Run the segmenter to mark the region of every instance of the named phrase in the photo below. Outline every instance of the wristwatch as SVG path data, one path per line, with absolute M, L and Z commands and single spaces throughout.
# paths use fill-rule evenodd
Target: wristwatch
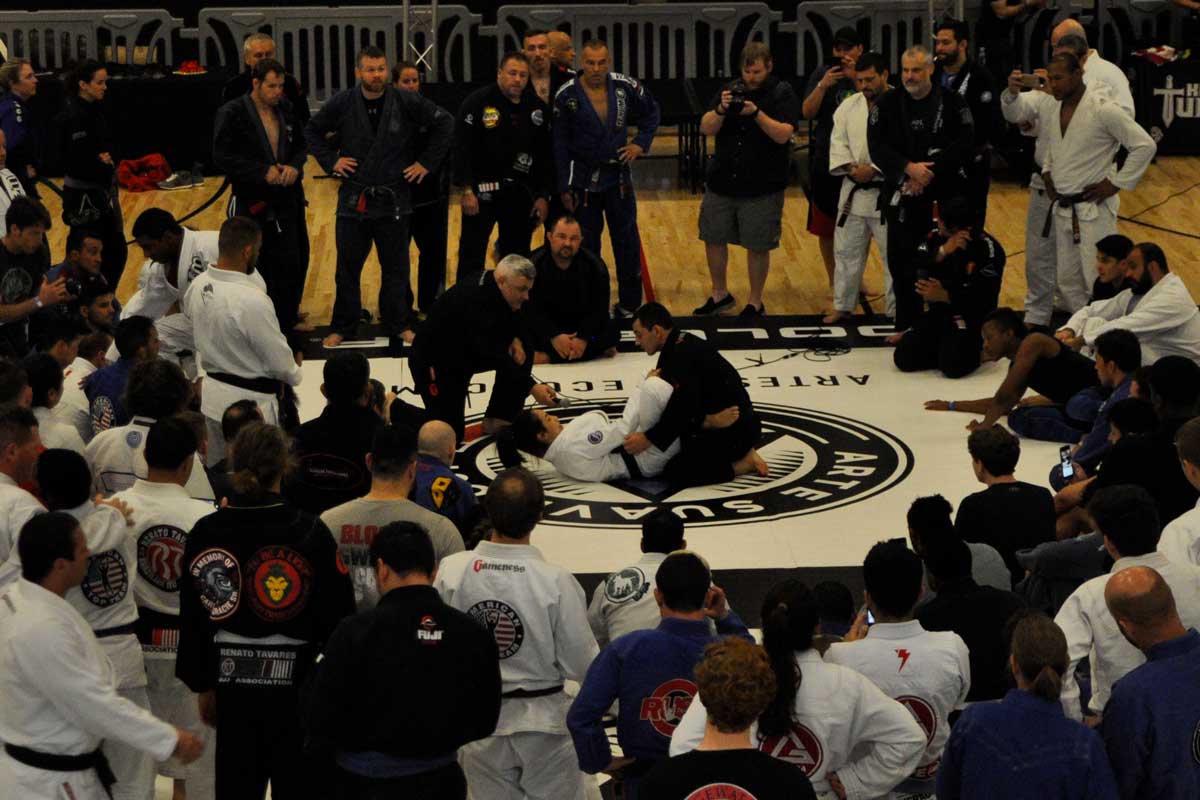
M 40 310 L 45 306 L 39 295 L 35 295 L 30 299 L 32 299 L 36 309 Z

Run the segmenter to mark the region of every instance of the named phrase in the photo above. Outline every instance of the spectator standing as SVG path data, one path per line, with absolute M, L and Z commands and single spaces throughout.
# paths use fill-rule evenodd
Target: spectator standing
M 275 43 L 269 35 L 259 32 L 248 35 L 243 42 L 243 70 L 223 87 L 221 101 L 224 104 L 250 93 L 253 88 L 253 70 L 258 63 L 265 60 L 277 60 Z M 308 122 L 310 115 L 307 98 L 298 81 L 292 75 L 286 75 L 284 79 L 283 92 L 298 120 L 302 125 Z
M 987 543 L 1001 554 L 1011 573 L 1014 585 L 1025 573 L 1016 558 L 1016 552 L 1054 540 L 1055 509 L 1052 496 L 1046 488 L 1017 480 L 1013 475 L 1020 457 L 1020 440 L 1001 426 L 978 428 L 969 435 L 967 445 L 976 479 L 988 488 L 964 498 L 959 505 L 955 522 L 955 532 L 963 541 Z
M 1051 32 L 1050 41 L 1053 56 L 1066 51 L 1078 59 L 1084 72 L 1084 82 L 1096 88 L 1105 88 L 1113 100 L 1131 116 L 1135 116 L 1135 106 L 1128 78 L 1119 66 L 1102 58 L 1097 51 L 1089 46 L 1085 28 L 1077 19 L 1068 18 L 1057 24 Z
M 341 797 L 353 800 L 387 797 L 408 797 L 435 800 L 467 800 L 467 781 L 455 755 L 459 749 L 494 732 L 501 710 L 501 677 L 495 641 L 475 618 L 446 604 L 431 585 L 437 570 L 435 547 L 419 524 L 398 520 L 382 527 L 370 545 L 370 559 L 380 599 L 376 607 L 344 620 L 330 637 L 317 664 L 305 716 L 310 748 L 336 761 Z
M 978 60 L 995 76 L 1006 76 L 1011 72 L 1016 61 L 1016 47 L 1014 41 L 1014 25 L 1035 14 L 1046 5 L 1045 0 L 990 0 L 980 4 L 980 15 L 976 25 Z
M 457 441 L 453 428 L 439 420 L 432 420 L 421 425 L 418 434 L 418 452 L 412 498 L 420 506 L 449 519 L 457 528 L 463 539 L 467 541 L 482 512 L 470 482 L 453 471 L 454 458 L 457 448 Z
M 28 196 L 24 186 L 18 177 L 8 166 L 7 136 L 0 121 L 0 220 L 3 219 L 13 199 L 22 196 Z M 0 96 L 0 104 L 4 104 L 4 99 Z M 0 67 L 1 72 L 4 67 Z
M 27 197 L 14 199 L 5 215 L 5 235 L 0 238 L 0 355 L 16 358 L 23 358 L 29 351 L 29 318 L 39 310 L 66 302 L 69 298 L 64 279 L 46 280 L 45 274 L 49 265 L 49 251 L 45 244 L 45 234 L 51 227 L 50 217 L 42 203 Z
M 1196 691 L 1200 674 L 1200 632 L 1186 628 L 1181 620 L 1169 585 L 1150 567 L 1132 567 L 1114 576 L 1105 587 L 1105 603 L 1124 636 L 1146 655 L 1147 661 L 1116 683 L 1104 714 L 1101 730 L 1122 798 L 1158 798 L 1180 800 L 1200 795 L 1200 764 L 1195 757 L 1196 730 L 1200 723 L 1200 697 Z
M 1196 507 L 1182 514 L 1164 527 L 1157 550 L 1174 563 L 1200 565 L 1200 500 Z M 1200 490 L 1200 419 L 1192 419 L 1182 425 L 1175 436 L 1175 444 L 1178 454 L 1180 466 L 1189 483 Z
M 26 59 L 11 59 L 0 65 L 0 130 L 4 135 L 9 152 L 7 166 L 21 183 L 26 195 L 35 198 L 39 196 L 36 185 L 42 145 L 33 135 L 30 113 L 27 105 L 37 91 L 37 77 L 32 64 Z
M 712 99 L 700 122 L 701 134 L 715 138 L 714 153 L 705 181 L 706 187 L 699 218 L 699 237 L 705 244 L 706 258 L 712 283 L 711 295 L 693 313 L 699 315 L 733 312 L 737 305 L 727 286 L 728 247 L 732 244 L 746 248 L 750 286 L 748 301 L 742 313 L 751 317 L 766 314 L 762 298 L 769 268 L 770 252 L 780 246 L 784 193 L 788 182 L 791 139 L 798 126 L 801 102 L 789 84 L 772 76 L 773 58 L 765 43 L 751 42 L 741 53 L 741 81 L 725 87 Z
M 451 555 L 443 561 L 434 585 L 448 605 L 465 612 L 491 632 L 500 656 L 503 691 L 500 718 L 493 736 L 461 747 L 459 758 L 474 796 L 492 798 L 525 796 L 583 800 L 585 787 L 564 721 L 569 701 L 563 690 L 563 680 L 582 680 L 598 649 L 587 624 L 584 592 L 568 570 L 545 562 L 538 550 L 530 544 L 530 534 L 542 515 L 543 490 L 535 475 L 519 468 L 502 471 L 491 484 L 486 498 L 487 513 L 493 528 L 491 540 L 480 542 L 474 551 Z
M 950 735 L 938 775 L 937 796 L 941 800 L 976 798 L 983 800 L 1039 800 L 1050 796 L 1070 800 L 1116 800 L 1118 793 L 1100 736 L 1086 726 L 1064 718 L 1059 700 L 1062 683 L 1068 667 L 1067 645 L 1063 633 L 1044 615 L 1032 614 L 1015 625 L 1009 662 L 1018 688 L 1008 692 L 1001 703 L 978 703 L 965 710 Z

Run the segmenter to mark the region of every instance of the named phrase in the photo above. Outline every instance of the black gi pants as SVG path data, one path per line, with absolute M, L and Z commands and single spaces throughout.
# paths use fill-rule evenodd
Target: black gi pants
M 581 358 L 570 362 L 559 355 L 550 340 L 535 336 L 534 347 L 535 351 L 544 352 L 549 356 L 551 363 L 574 363 L 591 360 L 599 357 L 608 349 L 617 345 L 620 338 L 620 333 L 614 320 L 609 319 L 600 331 L 590 336 L 582 331 L 578 335 L 586 337 L 588 342 L 584 353 Z
M 695 431 L 683 434 L 680 441 L 681 450 L 665 467 L 664 476 L 674 490 L 695 486 L 717 484 L 734 480 L 732 464 L 758 445 L 761 434 L 761 421 L 751 409 L 742 408 L 740 417 L 734 424 L 724 429 Z
M 467 796 L 467 785 L 464 773 L 456 762 L 432 771 L 402 778 L 388 779 L 377 779 L 365 778 L 341 770 L 337 800 L 397 800 L 401 798 L 411 798 L 415 800 L 464 800 Z
M 900 332 L 910 327 L 921 313 L 923 300 L 915 291 L 916 275 L 915 262 L 917 250 L 933 226 L 933 197 L 925 195 L 902 199 L 899 205 L 886 206 L 887 226 L 888 269 L 891 275 L 896 304 L 895 329 Z
M 309 265 L 310 247 L 305 213 L 302 206 L 297 212 L 289 214 L 279 214 L 273 218 L 258 219 L 263 233 L 263 240 L 257 267 L 267 286 L 267 292 L 272 301 L 282 332 L 287 336 L 297 323 Z
M 532 363 L 532 352 L 527 352 L 526 364 L 519 366 L 506 356 L 491 362 L 476 364 L 457 363 L 438 365 L 425 363 L 416 352 L 410 358 L 409 362 L 413 375 L 415 387 L 422 399 L 429 418 L 444 421 L 455 429 L 459 442 L 463 441 L 465 426 L 465 406 L 472 377 L 476 373 L 496 370 L 495 382 L 484 415 L 511 422 L 521 410 L 529 392 Z
M 446 274 L 449 198 L 443 198 L 435 202 L 414 208 L 410 218 L 409 226 L 412 240 L 417 246 L 419 253 L 416 302 L 421 312 L 428 313 L 439 295 L 444 291 Z M 414 301 L 412 289 L 409 284 L 406 288 L 407 308 L 412 309 Z
M 305 800 L 312 796 L 313 774 L 303 753 L 304 732 L 299 715 L 300 695 L 295 688 L 246 689 L 231 688 L 217 690 L 217 736 L 215 758 L 215 796 L 223 800 L 262 800 L 270 782 L 272 798 L 279 800 Z
M 947 378 L 960 378 L 972 373 L 980 365 L 981 338 L 979 330 L 960 322 L 957 318 L 946 311 L 937 310 L 923 314 L 912 326 L 899 342 L 894 352 L 894 362 L 897 368 L 905 373 L 938 368 Z
M 494 227 L 499 226 L 497 250 L 500 259 L 511 253 L 529 257 L 531 240 L 535 222 L 531 215 L 534 198 L 527 188 L 519 184 L 507 184 L 498 191 L 490 193 L 490 200 L 479 199 L 479 212 L 474 216 L 462 215 L 456 282 L 477 282 L 485 266 L 488 240 Z
M 381 266 L 381 281 L 379 297 L 379 318 L 387 334 L 396 334 L 413 325 L 405 303 L 406 289 L 409 283 L 409 214 L 398 218 L 390 216 L 377 218 L 337 216 L 335 234 L 337 251 L 336 294 L 331 324 L 332 331 L 345 337 L 353 334 L 361 318 L 361 277 L 364 264 L 374 243 Z

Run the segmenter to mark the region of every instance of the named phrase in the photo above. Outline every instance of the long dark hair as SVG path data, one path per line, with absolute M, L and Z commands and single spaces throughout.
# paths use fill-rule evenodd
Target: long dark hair
M 97 72 L 106 68 L 105 64 L 95 60 L 87 59 L 80 62 L 71 70 L 69 84 L 66 88 L 68 96 L 78 96 L 79 92 L 79 82 L 90 83 Z
M 813 632 L 819 622 L 819 606 L 815 597 L 806 584 L 794 579 L 787 579 L 777 584 L 768 591 L 763 602 L 761 614 L 764 647 L 769 657 L 776 679 L 777 688 L 775 696 L 759 718 L 759 733 L 765 736 L 786 736 L 794 723 L 795 696 L 801 684 L 802 674 L 795 661 L 795 654 L 810 649 L 813 643 Z
M 537 438 L 545 430 L 544 425 L 531 409 L 523 409 L 510 425 L 502 429 L 496 436 L 496 444 L 498 455 L 506 468 L 521 466 L 524 461 L 521 450 L 539 458 L 544 457 L 548 447 Z

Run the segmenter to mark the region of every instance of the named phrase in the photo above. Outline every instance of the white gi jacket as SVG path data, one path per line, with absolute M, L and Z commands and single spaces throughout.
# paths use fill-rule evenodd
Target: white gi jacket
M 11 205 L 14 198 L 26 195 L 23 187 L 16 175 L 10 169 L 0 169 L 0 220 L 4 219 L 8 209 Z
M 64 372 L 63 392 L 58 404 L 53 409 L 55 418 L 72 426 L 78 433 L 84 443 L 90 442 L 94 434 L 90 414 L 90 405 L 82 386 L 83 380 L 96 371 L 97 367 L 89 361 L 77 356 Z
M 1130 116 L 1135 116 L 1135 106 L 1128 78 L 1122 70 L 1115 64 L 1102 58 L 1095 49 L 1091 49 L 1083 68 L 1083 83 L 1091 89 L 1103 86 L 1118 105 L 1127 111 Z
M 587 621 L 585 594 L 569 570 L 545 561 L 541 552 L 531 545 L 508 545 L 483 541 L 473 550 L 453 554 L 442 559 L 435 584 L 444 602 L 474 617 L 492 632 L 499 650 L 503 692 L 545 689 L 563 685 L 564 679 L 582 682 L 598 648 Z M 565 716 L 571 700 L 563 691 L 542 697 L 505 699 L 494 735 L 500 736 L 523 732 L 566 734 Z
M 52 410 L 43 406 L 38 406 L 31 409 L 38 421 L 39 437 L 44 447 L 48 449 L 68 449 L 83 455 L 85 448 L 85 444 L 78 432 L 73 426 L 59 419 Z
M 1089 348 L 1093 346 L 1097 337 L 1107 331 L 1118 329 L 1128 330 L 1137 336 L 1141 347 L 1143 364 L 1152 364 L 1163 356 L 1179 355 L 1200 363 L 1200 312 L 1186 285 L 1176 273 L 1169 272 L 1143 296 L 1135 296 L 1131 289 L 1125 289 L 1112 298 L 1092 303 L 1075 312 L 1064 327 L 1083 337 Z
M 1050 116 L 1045 160 L 1042 164 L 1043 172 L 1051 173 L 1058 195 L 1075 195 L 1083 192 L 1084 187 L 1098 183 L 1107 178 L 1119 189 L 1130 190 L 1136 187 L 1155 154 L 1157 146 L 1147 132 L 1107 94 L 1086 89 L 1071 120 L 1065 136 L 1061 129 L 1061 102 L 1056 101 L 1056 108 Z M 1080 221 L 1092 220 L 1098 216 L 1096 204 L 1084 202 L 1074 207 Z M 1130 151 L 1123 168 L 1117 172 L 1112 159 L 1121 145 Z M 1115 216 L 1119 207 L 1119 194 L 1103 201 Z M 1071 219 L 1072 208 L 1055 205 L 1057 216 Z
M 654 597 L 656 571 L 667 557 L 667 553 L 645 553 L 635 564 L 614 572 L 595 588 L 588 610 L 588 619 L 598 643 L 602 646 L 629 632 L 656 628 L 663 618 Z
M 36 584 L 20 579 L 0 594 L 0 740 L 49 754 L 80 755 L 97 750 L 102 739 L 112 739 L 151 754 L 159 762 L 171 757 L 178 740 L 174 728 L 117 694 L 111 666 L 86 622 L 66 600 Z M 105 797 L 93 772 L 60 773 L 33 769 L 0 755 L 0 797 L 24 800 L 59 800 L 73 796 L 77 800 L 95 800 Z
M 17 539 L 21 529 L 31 517 L 46 510 L 36 497 L 21 487 L 8 475 L 0 473 L 0 562 L 8 559 L 11 554 L 15 554 Z
M 220 372 L 247 378 L 266 378 L 279 380 L 292 386 L 300 385 L 302 373 L 282 332 L 271 301 L 257 272 L 249 275 L 213 267 L 194 279 L 183 297 L 182 309 L 194 327 L 195 350 L 201 368 L 207 373 Z M 279 422 L 276 396 L 233 386 L 214 379 L 205 378 L 201 395 L 201 412 L 209 419 L 219 421 L 228 407 L 242 398 L 257 402 L 270 425 Z
M 839 105 L 834 114 L 829 158 L 830 174 L 847 176 L 843 179 L 838 204 L 838 215 L 845 206 L 855 183 L 848 175 L 850 163 L 872 163 L 867 142 L 867 131 L 869 104 L 865 96 L 860 91 L 849 97 Z M 878 217 L 880 213 L 878 206 L 879 188 L 861 188 L 854 193 L 850 212 L 855 216 Z M 882 174 L 876 167 L 877 177 L 882 178 Z
M 840 665 L 825 663 L 814 648 L 795 655 L 802 677 L 795 701 L 793 732 L 786 738 L 760 740 L 756 722 L 750 732 L 751 741 L 758 744 L 759 749 L 802 769 L 810 780 L 819 799 L 828 800 L 836 797 L 828 782 L 828 775 L 835 772 L 845 787 L 848 800 L 867 800 L 884 796 L 911 774 L 921 761 L 927 738 L 911 714 L 858 672 Z M 673 733 L 669 752 L 672 757 L 694 750 L 704 737 L 707 713 L 698 694 Z
M 1074 672 L 1080 660 L 1086 656 L 1090 657 L 1092 696 L 1089 707 L 1093 713 L 1101 713 L 1110 695 L 1112 685 L 1119 679 L 1145 662 L 1145 655 L 1124 638 L 1104 601 L 1104 591 L 1110 576 L 1130 567 L 1145 566 L 1155 569 L 1169 586 L 1175 598 L 1178 612 L 1185 628 L 1200 626 L 1200 568 L 1190 565 L 1171 562 L 1159 552 L 1139 556 L 1122 558 L 1115 563 L 1109 574 L 1096 577 L 1084 583 L 1066 601 L 1054 620 L 1066 636 L 1070 662 L 1063 678 L 1061 697 L 1066 715 L 1074 720 L 1081 720 L 1080 693 Z
M 949 714 L 965 701 L 970 685 L 969 652 L 963 640 L 953 632 L 933 632 L 925 630 L 919 621 L 911 620 L 903 623 L 880 623 L 871 627 L 866 638 L 858 641 L 833 643 L 826 654 L 826 660 L 854 669 L 873 681 L 884 693 L 906 706 L 926 734 L 927 746 L 913 776 L 914 780 L 927 781 L 935 777 L 945 743 L 950 731 Z
M 139 274 L 138 289 L 122 309 L 122 316 L 145 316 L 155 321 L 163 351 L 173 355 L 195 349 L 190 322 L 178 311 L 168 315 L 167 310 L 182 298 L 191 282 L 218 259 L 218 231 L 194 231 L 184 227 L 177 269 L 177 286 L 172 286 L 167 276 L 168 266 L 160 262 L 146 261 Z
M 1200 500 L 1195 508 L 1179 516 L 1164 528 L 1160 537 L 1157 551 L 1169 560 L 1178 564 L 1200 565 Z
M 1006 89 L 1001 95 L 1001 109 L 1003 117 L 1008 123 L 1017 124 L 1028 122 L 1034 123 L 1034 131 L 1035 141 L 1034 161 L 1039 168 L 1045 163 L 1051 119 L 1051 115 L 1058 113 L 1059 103 L 1049 92 L 1039 91 L 1023 92 L 1015 95 Z M 1035 169 L 1030 178 L 1030 187 L 1034 189 L 1044 189 L 1044 180 L 1039 170 Z
M 128 425 L 112 428 L 97 434 L 85 449 L 85 455 L 93 475 L 95 491 L 106 497 L 134 486 L 135 479 L 146 479 L 148 469 L 143 453 L 149 430 L 154 423 L 151 418 L 138 416 L 133 418 Z M 202 463 L 197 454 L 186 489 L 190 497 L 210 503 L 216 502 L 214 493 Z

